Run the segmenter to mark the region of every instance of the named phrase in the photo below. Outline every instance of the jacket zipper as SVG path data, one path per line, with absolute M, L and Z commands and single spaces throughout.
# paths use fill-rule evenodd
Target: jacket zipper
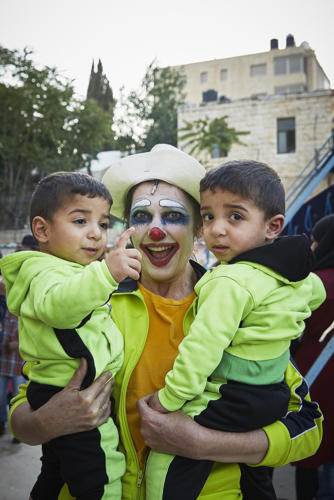
M 138 351 L 138 355 L 135 361 L 132 365 L 130 370 L 126 373 L 126 377 L 124 377 L 123 385 L 120 396 L 120 399 L 122 403 L 120 406 L 119 411 L 121 411 L 121 417 L 124 422 L 124 426 L 126 431 L 126 435 L 127 441 L 129 445 L 129 452 L 131 449 L 131 454 L 134 460 L 137 465 L 137 479 L 136 483 L 137 489 L 136 499 L 140 500 L 141 487 L 144 476 L 145 469 L 140 469 L 139 462 L 138 458 L 129 429 L 126 417 L 126 412 L 125 408 L 126 402 L 126 394 L 128 383 L 134 368 L 139 360 L 147 339 L 148 329 L 147 325 L 147 330 L 145 338 L 143 342 Z M 147 314 L 146 306 L 144 302 L 145 308 Z M 143 303 L 143 299 L 139 298 Z
M 137 488 L 140 490 L 142 482 L 144 475 L 144 470 L 142 470 L 140 469 L 137 476 Z M 140 494 L 140 491 L 139 492 Z

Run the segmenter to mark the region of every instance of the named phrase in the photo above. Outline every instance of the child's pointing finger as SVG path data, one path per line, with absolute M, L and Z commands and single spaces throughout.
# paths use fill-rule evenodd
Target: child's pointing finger
M 116 249 L 126 248 L 127 243 L 132 234 L 135 232 L 135 228 L 134 227 L 130 227 L 124 231 L 118 240 L 115 246 Z

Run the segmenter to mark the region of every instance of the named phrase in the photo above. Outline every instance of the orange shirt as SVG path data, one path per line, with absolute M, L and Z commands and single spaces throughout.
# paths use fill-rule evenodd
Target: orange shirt
M 164 386 L 165 375 L 173 366 L 174 361 L 178 353 L 178 346 L 184 337 L 183 328 L 183 320 L 186 313 L 195 298 L 195 292 L 180 300 L 161 297 L 150 292 L 139 283 L 139 288 L 143 295 L 149 313 L 149 330 L 144 349 L 129 381 L 126 403 L 127 420 L 137 453 L 141 468 L 143 468 L 146 455 L 146 446 L 143 438 L 140 433 L 140 419 L 136 407 L 136 402 L 139 398 L 156 391 Z

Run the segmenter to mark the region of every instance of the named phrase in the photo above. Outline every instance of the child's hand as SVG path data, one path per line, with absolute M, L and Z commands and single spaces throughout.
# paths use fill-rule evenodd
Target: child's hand
M 161 413 L 169 413 L 169 411 L 162 406 L 159 400 L 158 396 L 158 392 L 156 392 L 151 395 L 149 401 L 148 399 L 148 404 L 150 408 Z
M 141 261 L 142 257 L 139 251 L 133 248 L 127 249 L 126 246 L 128 240 L 135 230 L 132 226 L 122 234 L 114 248 L 108 253 L 105 259 L 106 263 L 111 274 L 116 281 L 119 282 L 123 281 L 127 276 L 135 280 L 139 279 L 141 268 Z

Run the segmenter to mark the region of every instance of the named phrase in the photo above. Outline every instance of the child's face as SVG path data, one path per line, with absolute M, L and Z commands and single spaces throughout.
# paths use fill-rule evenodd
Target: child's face
M 100 258 L 104 253 L 107 242 L 107 230 L 109 226 L 109 214 L 110 206 L 107 200 L 101 197 L 90 198 L 87 196 L 76 195 L 66 200 L 63 206 L 53 215 L 52 221 L 46 221 L 45 232 L 43 236 L 44 241 L 39 240 L 41 250 L 66 260 L 80 264 L 85 265 Z
M 201 193 L 201 214 L 203 221 L 203 231 L 205 240 L 208 247 L 218 260 L 228 262 L 233 258 L 246 251 L 269 242 L 270 236 L 270 221 L 265 221 L 263 212 L 250 200 L 217 187 L 214 194 L 211 190 L 207 190 Z

